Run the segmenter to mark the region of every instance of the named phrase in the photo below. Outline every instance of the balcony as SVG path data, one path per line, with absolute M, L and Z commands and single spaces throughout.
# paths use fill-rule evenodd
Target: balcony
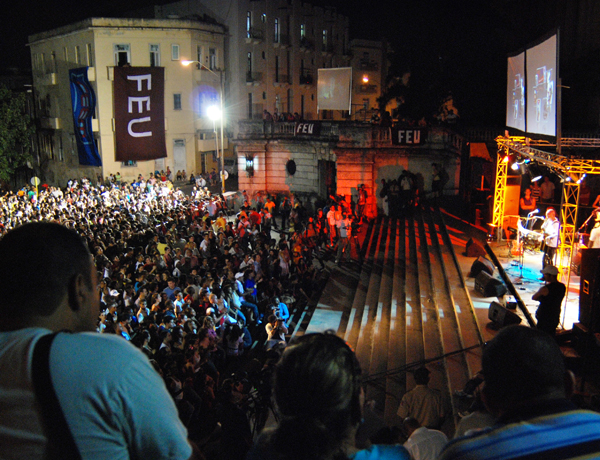
M 309 52 L 313 50 L 314 50 L 314 43 L 309 40 L 305 37 L 300 38 L 300 51 L 303 52 Z
M 56 130 L 61 129 L 61 122 L 60 118 L 52 117 L 41 117 L 40 120 L 40 127 L 43 129 L 51 129 Z
M 287 86 L 291 84 L 291 80 L 289 75 L 281 75 L 281 74 L 275 77 L 274 86 L 279 87 L 283 87 Z
M 57 75 L 56 71 L 51 73 L 46 73 L 40 76 L 38 80 L 38 85 L 49 86 L 56 85 L 57 83 Z
M 300 85 L 306 87 L 312 86 L 314 84 L 314 80 L 312 75 L 310 71 L 306 70 L 304 70 L 300 72 L 300 76 L 299 81 Z
M 373 71 L 377 71 L 379 70 L 379 66 L 377 62 L 372 60 L 368 60 L 362 59 L 359 62 L 359 68 L 362 70 Z
M 334 51 L 334 46 L 331 44 L 323 44 L 322 48 L 321 53 L 323 56 L 329 56 L 333 55 Z
M 264 41 L 264 32 L 261 28 L 252 27 L 247 31 L 246 42 L 248 44 L 259 44 Z
M 250 71 L 246 73 L 246 85 L 249 86 L 257 86 L 261 83 L 262 79 L 262 73 L 260 72 L 252 72 Z
M 356 92 L 359 94 L 375 94 L 379 91 L 377 85 L 370 85 L 366 84 L 368 85 L 357 85 L 356 88 Z
M 284 49 L 289 47 L 290 45 L 290 39 L 289 35 L 283 34 L 279 34 L 279 36 L 275 37 L 274 44 L 273 43 L 274 48 L 282 48 Z

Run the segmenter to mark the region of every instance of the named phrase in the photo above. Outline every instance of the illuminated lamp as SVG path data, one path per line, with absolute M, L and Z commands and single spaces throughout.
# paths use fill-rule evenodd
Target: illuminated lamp
M 362 82 L 366 84 L 369 82 L 369 78 L 368 75 L 364 74 L 362 78 Z
M 505 155 L 507 156 L 503 157 L 502 162 L 504 163 L 508 163 L 510 158 L 509 155 Z

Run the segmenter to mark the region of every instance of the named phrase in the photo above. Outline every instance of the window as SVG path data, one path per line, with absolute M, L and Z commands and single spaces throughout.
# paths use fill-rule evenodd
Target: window
M 323 49 L 326 49 L 328 45 L 328 32 L 325 28 L 323 31 L 323 38 L 322 36 L 323 44 Z
M 89 43 L 87 44 L 86 44 L 87 64 L 87 65 L 91 67 L 94 66 L 93 52 L 92 45 L 93 44 Z
M 50 72 L 52 73 L 56 73 L 57 72 L 56 59 L 56 53 L 53 51 L 51 54 Z
M 123 66 L 131 62 L 130 57 L 130 44 L 116 44 L 114 46 L 115 66 Z
M 261 15 L 261 19 L 262 23 L 266 23 L 267 17 L 266 13 L 264 13 Z
M 262 99 L 265 100 L 266 100 L 267 97 L 266 92 L 263 92 L 262 95 Z
M 248 93 L 248 119 L 252 119 L 253 117 L 253 97 L 252 93 Z
M 122 167 L 136 167 L 137 165 L 137 161 L 133 160 L 129 160 L 127 161 L 121 162 Z
M 196 54 L 196 59 L 199 63 L 197 68 L 201 68 L 202 58 L 202 47 L 201 45 L 197 45 Z
M 150 61 L 150 66 L 153 67 L 159 67 L 160 65 L 160 45 L 156 44 L 151 44 L 149 45 Z
M 69 55 L 67 47 L 63 47 L 63 58 L 65 62 L 68 62 Z
M 247 33 L 247 38 L 253 38 L 251 37 L 252 21 L 252 15 L 251 11 L 247 11 L 246 25 Z
M 274 41 L 275 43 L 279 43 L 280 41 L 280 29 L 279 18 L 275 18 L 274 23 Z
M 293 93 L 292 89 L 288 89 L 287 91 L 288 107 L 288 111 L 289 113 L 293 113 Z
M 181 93 L 175 93 L 173 96 L 173 109 L 176 110 L 180 110 L 182 109 L 181 100 Z
M 209 48 L 209 69 L 212 70 L 216 70 L 217 68 L 217 58 L 216 49 L 214 48 Z
M 252 71 L 252 54 L 253 53 L 249 52 L 247 54 L 247 71 L 250 77 L 251 77 Z
M 75 46 L 75 62 L 76 64 L 80 64 L 80 50 L 79 46 Z
M 301 40 L 305 39 L 306 37 L 306 26 L 305 24 L 301 24 L 300 27 L 300 36 Z
M 279 82 L 279 56 L 275 56 L 275 82 Z
M 178 44 L 173 44 L 171 45 L 172 53 L 172 60 L 179 60 L 180 58 L 180 48 Z

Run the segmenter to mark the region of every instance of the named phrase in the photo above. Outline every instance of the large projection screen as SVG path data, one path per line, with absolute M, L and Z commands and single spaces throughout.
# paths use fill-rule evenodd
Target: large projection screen
M 507 99 L 506 122 L 507 127 L 511 127 L 526 132 L 525 119 L 526 115 L 525 92 L 525 51 L 519 54 L 508 58 L 507 73 Z
M 352 70 L 352 68 L 328 68 L 324 69 L 318 69 L 317 100 L 317 107 L 318 111 L 323 110 L 344 110 L 351 111 Z
M 555 34 L 543 42 L 531 48 L 526 51 L 527 91 L 527 132 L 552 136 L 556 136 L 556 94 L 557 64 L 557 35 Z

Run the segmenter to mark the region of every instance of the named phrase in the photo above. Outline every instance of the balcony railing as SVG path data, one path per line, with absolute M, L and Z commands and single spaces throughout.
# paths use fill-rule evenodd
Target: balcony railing
M 255 27 L 251 27 L 247 32 L 246 41 L 246 43 L 252 43 L 257 44 L 263 41 L 264 39 L 264 33 L 263 29 Z
M 248 71 L 246 74 L 246 84 L 255 84 L 255 85 L 259 84 L 262 80 L 262 73 L 260 72 L 254 72 Z
M 300 74 L 299 81 L 300 85 L 312 85 L 314 81 L 313 77 L 310 71 L 305 70 L 300 72 Z
M 283 86 L 291 84 L 291 79 L 289 75 L 284 75 L 280 74 L 276 76 L 274 83 L 275 86 Z

